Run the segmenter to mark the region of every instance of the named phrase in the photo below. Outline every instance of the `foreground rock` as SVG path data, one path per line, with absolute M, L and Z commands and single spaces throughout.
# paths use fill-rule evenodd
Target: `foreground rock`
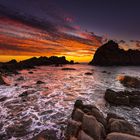
M 119 76 L 118 79 L 121 83 L 122 84 L 126 87 L 133 88 L 140 88 L 140 78 L 133 77 L 129 76 Z
M 126 51 L 122 49 L 120 49 L 117 43 L 111 40 L 111 41 L 108 42 L 97 49 L 94 55 L 94 57 L 92 61 L 89 63 L 92 65 L 106 66 L 121 65 L 127 66 L 128 65 L 133 65 L 137 66 L 140 65 L 140 51 L 138 50 L 134 50 L 128 49 L 130 50 Z
M 75 103 L 73 111 L 71 118 L 68 122 L 68 124 L 66 132 L 66 136 L 65 140 L 140 140 L 140 137 L 136 136 L 137 133 L 132 125 L 127 121 L 125 119 L 114 114 L 109 113 L 105 119 L 103 115 L 96 106 L 92 105 L 84 105 L 82 101 L 81 100 L 77 100 Z
M 130 91 L 132 92 L 128 91 L 122 91 L 116 92 L 110 89 L 107 89 L 105 93 L 105 99 L 110 103 L 115 105 L 119 105 L 132 106 L 140 106 L 140 91 Z
M 113 133 L 111 133 L 107 136 L 106 140 L 140 140 L 140 137 L 135 136 L 123 133 L 119 133 L 115 132 Z

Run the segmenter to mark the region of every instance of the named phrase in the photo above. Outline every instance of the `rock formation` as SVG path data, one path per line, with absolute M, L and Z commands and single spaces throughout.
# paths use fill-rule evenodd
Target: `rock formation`
M 75 103 L 73 112 L 71 118 L 68 122 L 66 133 L 66 137 L 65 140 L 140 140 L 139 133 L 137 132 L 136 131 L 132 125 L 122 117 L 120 117 L 115 114 L 109 113 L 105 119 L 103 115 L 100 111 L 96 106 L 92 105 L 84 105 L 82 101 L 81 100 L 77 100 Z
M 18 72 L 18 70 L 27 69 L 34 68 L 35 66 L 50 65 L 55 65 L 74 64 L 74 61 L 70 61 L 66 60 L 66 58 L 64 56 L 60 57 L 54 56 L 50 56 L 52 57 L 38 57 L 40 58 L 33 57 L 29 59 L 18 62 L 16 60 L 12 60 L 8 62 L 4 63 L 0 63 L 0 72 L 3 73 L 13 73 L 18 74 L 17 70 Z
M 112 41 L 108 41 L 108 42 L 97 49 L 94 55 L 94 56 L 93 60 L 88 64 L 94 65 L 105 66 L 122 65 L 125 66 L 132 65 L 139 66 L 140 64 L 140 51 L 136 50 L 132 50 L 130 49 L 126 51 L 122 49 L 120 49 L 117 43 L 111 40 Z

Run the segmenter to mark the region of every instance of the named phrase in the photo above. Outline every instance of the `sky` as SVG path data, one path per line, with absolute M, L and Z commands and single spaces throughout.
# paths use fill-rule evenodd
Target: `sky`
M 33 56 L 50 56 L 54 55 L 59 56 L 66 56 L 67 60 L 72 60 L 80 62 L 88 62 L 92 59 L 96 49 L 109 40 L 112 39 L 119 43 L 120 47 L 126 50 L 129 49 L 140 49 L 140 27 L 139 29 L 140 21 L 140 0 L 0 0 L 0 61 L 8 61 L 12 59 L 20 60 L 29 58 Z

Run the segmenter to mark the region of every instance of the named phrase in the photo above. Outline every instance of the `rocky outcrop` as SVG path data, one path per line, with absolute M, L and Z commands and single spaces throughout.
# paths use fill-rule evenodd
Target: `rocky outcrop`
M 74 108 L 72 113 L 71 118 L 68 122 L 67 128 L 65 136 L 65 140 L 140 140 L 140 137 L 136 135 L 138 134 L 137 133 L 133 126 L 127 121 L 123 118 L 118 116 L 115 114 L 109 113 L 105 119 L 103 115 L 96 106 L 92 105 L 84 105 L 82 101 L 81 100 L 77 100 L 75 103 Z
M 136 65 L 134 66 L 140 65 L 140 51 L 136 50 L 132 50 L 130 49 L 126 51 L 122 49 L 120 49 L 117 43 L 111 40 L 111 41 L 108 42 L 97 49 L 94 55 L 94 57 L 92 61 L 89 63 L 92 65 L 106 66 L 121 65 L 127 66 L 128 65 Z
M 0 72 L 3 73 L 13 73 L 18 74 L 17 70 L 18 72 L 18 70 L 27 69 L 34 68 L 35 66 L 50 65 L 55 65 L 74 64 L 74 61 L 70 61 L 66 60 L 66 58 L 64 56 L 60 57 L 54 56 L 50 56 L 52 57 L 38 57 L 40 58 L 33 57 L 29 59 L 18 62 L 16 60 L 12 60 L 8 62 L 4 63 L 0 63 Z
M 133 106 L 140 106 L 140 91 L 130 91 L 132 92 L 128 91 L 122 91 L 116 92 L 110 89 L 107 89 L 105 93 L 105 97 L 106 101 L 107 101 L 112 104 L 117 105 Z

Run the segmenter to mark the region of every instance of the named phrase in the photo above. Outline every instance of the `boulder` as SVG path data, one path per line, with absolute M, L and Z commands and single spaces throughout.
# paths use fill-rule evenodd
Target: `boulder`
M 127 76 L 120 76 L 119 79 L 120 83 L 124 85 L 125 87 L 134 88 L 140 88 L 140 78 L 133 77 L 129 76 L 125 75 Z
M 111 118 L 110 120 L 109 118 L 108 124 L 108 128 L 109 132 L 118 132 L 131 134 L 135 134 L 135 130 L 131 124 L 127 121 L 126 120 L 118 119 Z
M 39 81 L 36 82 L 36 84 L 44 84 L 45 82 L 39 80 Z
M 88 135 L 83 131 L 82 130 L 79 132 L 78 139 L 79 140 L 95 140 L 93 138 Z
M 97 140 L 102 140 L 105 136 L 105 130 L 103 126 L 100 122 L 98 122 L 94 116 L 88 115 L 84 115 L 82 125 L 82 130 L 83 130 L 90 136 L 94 139 Z
M 84 112 L 80 109 L 77 108 L 74 112 L 72 118 L 73 120 L 77 121 L 82 122 L 84 114 Z
M 140 137 L 135 136 L 128 134 L 122 133 L 115 132 L 108 134 L 105 140 L 140 140 Z

